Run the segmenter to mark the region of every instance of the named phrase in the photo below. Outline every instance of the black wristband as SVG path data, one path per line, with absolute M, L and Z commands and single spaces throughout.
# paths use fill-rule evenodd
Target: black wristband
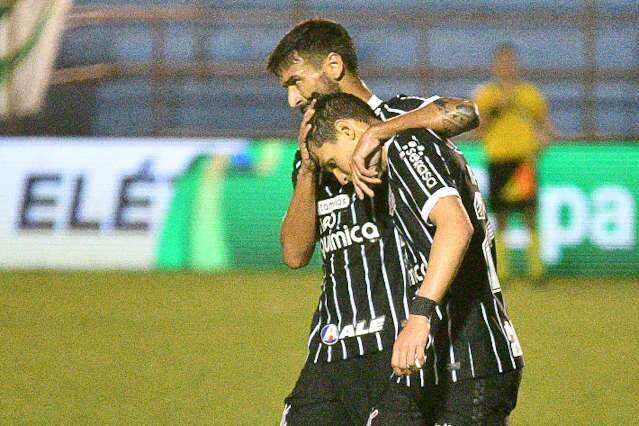
M 409 313 L 412 315 L 418 315 L 427 317 L 430 320 L 435 312 L 438 303 L 426 297 L 416 296 L 412 300 L 409 309 Z

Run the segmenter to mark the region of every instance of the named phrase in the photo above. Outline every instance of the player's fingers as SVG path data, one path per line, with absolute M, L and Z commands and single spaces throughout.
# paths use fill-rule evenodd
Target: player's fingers
M 371 177 L 363 175 L 360 175 L 359 179 L 364 182 L 366 183 L 375 184 L 381 184 L 382 182 L 383 181 L 379 178 L 377 177 Z
M 302 148 L 306 149 L 305 142 L 312 127 L 312 125 L 311 124 L 307 124 L 301 128 L 299 134 L 299 143 L 304 147 Z
M 419 346 L 416 351 L 416 357 L 415 364 L 417 368 L 421 368 L 424 366 L 426 359 L 424 348 L 425 347 Z
M 407 349 L 406 354 L 406 368 L 410 369 L 412 370 L 415 366 L 416 355 L 415 352 L 415 346 L 411 346 Z
M 359 199 L 362 200 L 364 199 L 364 194 L 359 187 L 359 182 L 357 177 L 353 175 L 353 179 L 352 183 L 353 183 L 356 194 Z
M 401 354 L 398 347 L 395 345 L 393 349 L 393 352 L 391 361 L 391 365 L 393 369 L 396 373 L 400 374 L 401 372 L 400 362 Z
M 359 190 L 369 197 L 374 198 L 375 194 L 374 192 L 368 185 L 361 181 L 359 181 L 357 186 Z
M 378 172 L 377 169 L 372 167 L 370 168 L 365 167 L 362 162 L 361 167 L 359 167 L 359 169 L 360 173 L 365 176 L 369 177 L 374 178 L 378 176 Z
M 304 113 L 302 121 L 304 123 L 306 123 L 311 120 L 315 113 L 315 109 L 314 108 L 316 103 L 316 99 L 313 99 L 308 105 Z
M 357 170 L 360 175 L 364 176 L 373 177 L 377 177 L 378 174 L 375 168 L 370 169 L 366 167 L 366 162 L 364 158 L 358 155 L 354 155 L 351 161 L 351 169 Z

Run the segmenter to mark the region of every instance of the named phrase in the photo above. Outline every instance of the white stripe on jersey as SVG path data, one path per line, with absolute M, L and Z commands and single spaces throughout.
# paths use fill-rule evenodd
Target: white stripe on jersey
M 432 245 L 433 238 L 428 230 L 425 226 L 424 223 L 428 220 L 427 217 L 421 217 L 417 216 L 413 210 L 409 209 L 415 218 L 420 227 Z M 405 204 L 410 205 L 406 199 L 403 191 L 399 188 L 400 197 L 404 202 Z M 399 214 L 395 216 L 401 221 Z M 411 196 L 410 193 L 407 195 Z M 441 188 L 444 189 L 446 188 Z
M 307 346 L 308 345 L 310 348 L 310 344 L 312 339 L 319 329 L 321 322 L 321 314 L 318 316 L 318 320 L 317 323 L 309 337 Z M 321 312 L 322 308 L 322 301 L 321 299 L 318 308 L 318 312 L 322 313 Z
M 408 289 L 407 286 L 406 268 L 403 260 L 400 237 L 398 233 L 394 229 L 393 234 L 395 239 L 396 247 L 398 253 L 398 257 L 400 262 L 401 272 L 402 270 L 403 288 L 404 293 L 403 296 L 403 301 L 405 313 L 405 318 L 409 317 L 408 295 L 407 294 Z
M 365 251 L 364 245 L 360 245 L 360 248 L 363 266 L 365 283 L 366 283 L 367 299 L 368 297 L 369 307 L 370 313 L 372 318 L 376 318 L 376 313 L 373 302 L 372 297 L 371 285 L 369 275 L 368 263 L 367 258 Z M 384 348 L 381 339 L 380 332 L 375 332 L 378 348 L 380 351 Z M 354 209 L 354 203 L 353 206 L 353 216 L 354 222 L 356 219 Z
M 451 363 L 454 367 L 455 361 L 455 356 L 453 347 L 452 336 L 452 318 L 450 314 L 450 301 L 446 305 L 446 310 L 448 322 L 448 328 L 449 350 L 449 354 Z M 453 383 L 457 381 L 457 372 L 453 367 L 451 370 Z
M 425 194 L 430 195 L 431 194 L 423 184 L 421 178 L 417 176 L 409 160 L 405 157 L 401 160 L 406 164 L 407 168 L 415 180 L 415 181 Z M 399 152 L 401 152 L 401 148 L 397 142 L 394 142 Z
M 435 137 L 439 140 L 442 141 L 444 140 L 431 129 L 425 129 L 429 132 Z
M 337 286 L 336 281 L 334 277 L 334 253 L 331 257 L 332 274 L 333 286 L 333 293 L 335 306 L 338 317 L 338 329 L 341 333 L 342 325 L 342 320 L 341 311 L 339 307 L 339 304 L 337 296 Z M 344 341 L 340 339 L 340 343 L 342 348 L 343 359 L 347 359 L 347 350 Z M 337 223 L 341 223 L 341 213 L 342 212 L 338 213 Z M 333 346 L 329 346 L 329 352 L 332 347 Z
M 500 358 L 496 348 L 495 340 L 491 329 L 487 319 L 487 316 L 485 308 L 483 302 L 480 302 L 480 306 L 482 311 L 483 318 L 486 326 L 488 330 L 492 345 L 493 350 L 497 364 L 499 373 L 503 373 L 503 370 Z
M 450 176 L 451 174 L 450 169 L 449 169 L 447 161 L 444 158 L 441 152 L 441 150 L 438 144 L 434 144 L 435 149 L 437 153 L 441 159 L 443 164 L 447 171 Z
M 500 326 L 501 333 L 502 333 L 506 342 L 506 347 L 507 345 L 509 355 L 513 368 L 516 369 L 516 365 L 510 343 L 510 340 L 507 335 L 504 328 L 498 308 L 497 304 L 497 300 L 493 295 L 493 303 L 494 307 L 495 315 Z
M 406 191 L 407 193 L 411 194 L 411 190 L 398 172 L 392 161 L 388 161 L 389 175 L 393 175 L 392 176 L 397 178 L 398 180 L 402 185 Z M 417 203 L 411 195 L 411 200 L 412 198 L 414 202 L 413 205 L 416 210 L 420 210 L 421 208 Z
M 475 376 L 474 364 L 470 342 L 468 342 L 468 351 L 470 363 L 471 370 L 471 374 L 474 379 Z
M 351 275 L 349 265 L 348 250 L 344 250 L 344 263 L 346 274 L 348 290 L 352 308 L 353 316 L 353 325 L 355 326 L 357 323 L 357 309 L 354 298 Z M 355 208 L 355 203 L 351 199 L 351 209 L 353 221 L 355 223 L 357 223 Z M 357 339 L 360 355 L 363 355 L 364 353 L 362 341 L 360 335 L 355 338 Z
M 395 333 L 395 339 L 397 339 L 399 326 L 395 310 L 394 303 L 387 274 L 385 265 L 384 248 L 384 244 L 382 239 L 379 240 L 380 254 L 380 258 L 382 270 L 382 274 L 384 281 L 390 308 L 391 308 L 391 313 L 393 320 L 394 327 Z
M 484 230 L 485 235 L 484 239 L 482 243 L 482 252 L 483 252 L 487 268 L 487 277 L 493 294 L 501 292 L 501 288 L 499 280 L 492 255 L 491 246 L 491 242 L 489 234 L 487 229 Z
M 291 405 L 289 404 L 285 404 L 285 405 L 280 423 L 280 426 L 287 426 L 288 424 L 287 419 L 286 419 L 291 408 Z
M 450 186 L 443 178 L 436 168 L 432 163 L 428 155 L 423 155 L 424 160 L 428 163 L 431 169 L 435 175 L 439 178 L 440 182 L 443 186 Z M 417 143 L 421 143 L 418 139 L 413 136 L 412 137 L 413 141 Z M 446 163 L 442 156 L 442 161 L 445 165 Z M 437 149 L 438 149 L 437 145 L 435 144 L 434 144 Z M 440 156 L 441 158 L 441 153 Z
M 431 343 L 434 360 L 433 366 L 434 370 L 435 384 L 439 384 L 438 369 L 438 363 L 437 352 L 435 344 L 435 339 L 433 335 L 432 337 L 432 341 Z M 441 318 L 441 313 L 440 315 L 440 320 Z

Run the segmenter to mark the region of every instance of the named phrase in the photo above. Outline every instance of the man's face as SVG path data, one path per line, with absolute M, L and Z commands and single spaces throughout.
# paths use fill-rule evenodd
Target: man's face
M 493 70 L 496 77 L 501 80 L 511 81 L 517 79 L 518 69 L 518 65 L 515 51 L 508 49 L 496 52 L 494 59 Z
M 318 148 L 311 146 L 311 154 L 313 158 L 325 172 L 333 174 L 341 185 L 347 185 L 351 180 L 351 175 L 350 162 L 357 143 L 362 135 L 371 125 L 352 119 L 342 119 L 335 122 L 336 130 L 336 137 L 335 141 L 328 141 Z
M 280 72 L 279 78 L 282 85 L 288 92 L 288 103 L 291 108 L 299 108 L 303 110 L 309 103 L 313 95 L 324 95 L 338 92 L 339 88 L 338 84 L 330 79 L 320 67 L 306 60 L 294 52 L 292 64 Z
M 338 134 L 336 142 L 330 142 L 324 143 L 321 147 L 312 149 L 314 158 L 325 172 L 333 174 L 342 186 L 347 185 L 351 180 L 350 162 L 356 143 L 357 142 L 342 135 Z

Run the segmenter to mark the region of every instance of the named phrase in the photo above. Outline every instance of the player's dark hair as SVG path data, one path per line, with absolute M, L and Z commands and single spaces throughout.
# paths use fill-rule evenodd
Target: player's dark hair
M 318 66 L 329 53 L 336 53 L 340 55 L 348 71 L 353 75 L 358 76 L 358 67 L 356 51 L 353 41 L 345 28 L 336 22 L 318 18 L 314 18 L 299 23 L 282 38 L 269 56 L 267 64 L 267 70 L 276 75 L 292 64 L 292 57 L 295 52 L 303 58 L 312 62 Z
M 517 47 L 511 42 L 502 42 L 497 45 L 493 51 L 495 55 L 502 53 L 506 53 L 517 54 Z
M 307 138 L 307 144 L 311 147 L 319 148 L 325 143 L 334 143 L 336 140 L 336 134 L 335 121 L 342 119 L 352 119 L 370 124 L 374 124 L 378 120 L 368 104 L 355 96 L 345 93 L 334 93 L 318 97 L 314 107 L 315 112 L 310 122 L 312 127 Z

